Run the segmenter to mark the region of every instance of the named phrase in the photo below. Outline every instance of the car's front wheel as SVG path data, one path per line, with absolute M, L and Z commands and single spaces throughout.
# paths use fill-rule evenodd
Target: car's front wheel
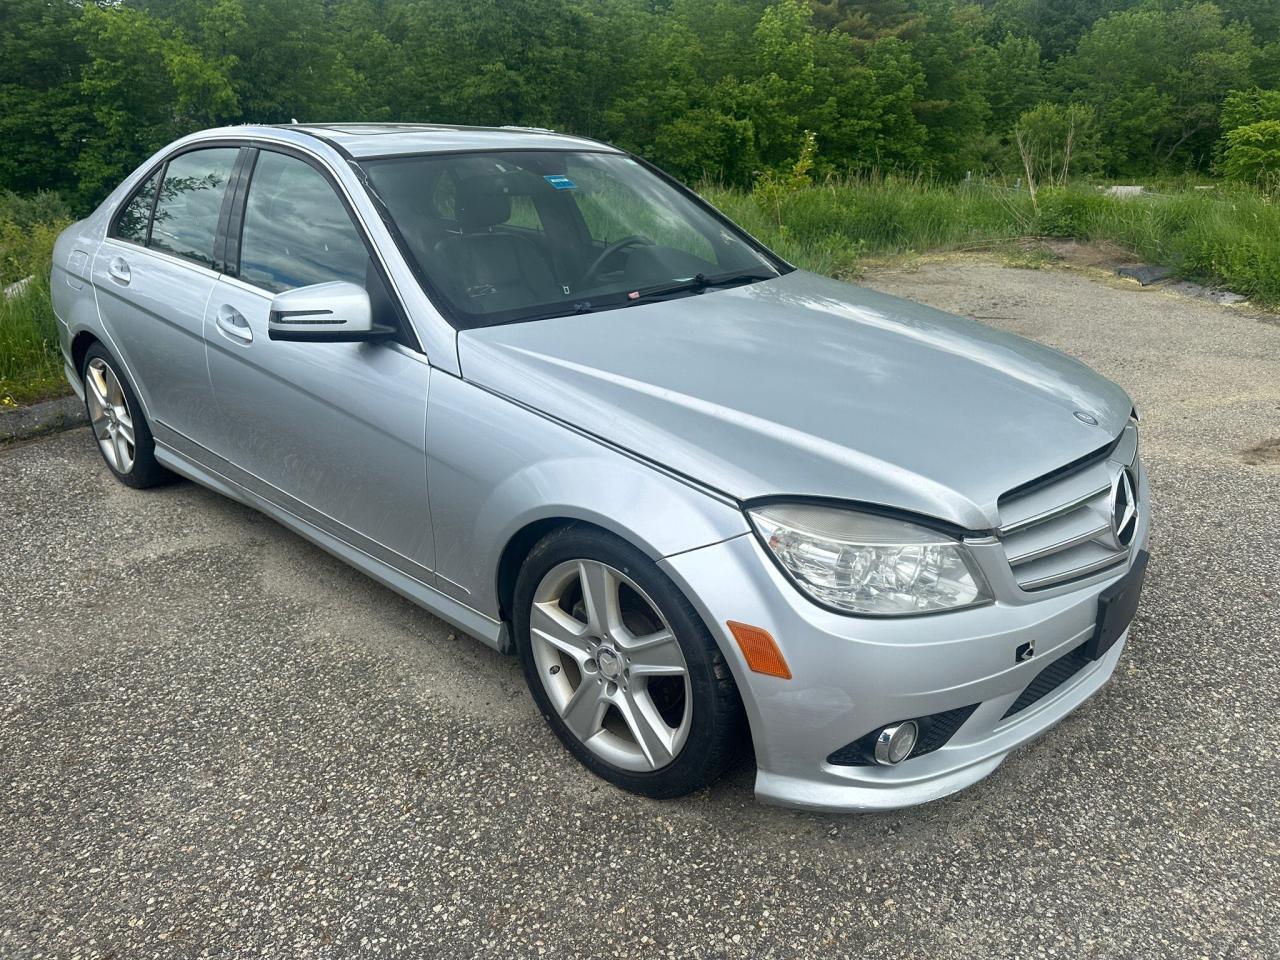
M 155 460 L 153 438 L 141 406 L 117 362 L 101 344 L 92 344 L 86 352 L 82 370 L 86 409 L 94 435 L 107 466 L 120 481 L 135 488 L 146 488 L 169 480 L 173 476 Z
M 713 781 L 733 759 L 742 743 L 744 727 L 741 704 L 725 659 L 689 601 L 650 558 L 624 541 L 592 527 L 570 526 L 548 536 L 531 552 L 522 569 L 515 591 L 515 635 L 527 682 L 538 705 L 563 743 L 593 772 L 624 789 L 658 798 L 680 796 Z

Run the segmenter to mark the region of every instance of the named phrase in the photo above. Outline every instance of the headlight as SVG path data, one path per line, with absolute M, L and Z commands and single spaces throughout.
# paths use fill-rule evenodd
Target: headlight
M 956 609 L 989 602 L 991 595 L 983 577 L 963 544 L 946 535 L 912 523 L 849 510 L 801 504 L 778 504 L 748 510 L 756 531 L 777 560 L 801 590 L 819 603 L 845 613 L 878 616 L 899 616 Z

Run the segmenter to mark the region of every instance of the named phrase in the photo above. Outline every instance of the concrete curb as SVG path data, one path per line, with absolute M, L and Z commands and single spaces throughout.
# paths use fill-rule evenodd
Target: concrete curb
M 87 417 L 83 402 L 77 396 L 72 395 L 15 409 L 0 409 L 0 445 L 7 444 L 69 429 L 87 423 Z

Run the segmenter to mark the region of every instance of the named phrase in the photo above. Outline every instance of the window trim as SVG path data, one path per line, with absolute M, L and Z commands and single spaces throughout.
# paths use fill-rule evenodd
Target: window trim
M 127 196 L 113 208 L 107 226 L 106 237 L 137 248 L 172 257 L 186 264 L 190 264 L 222 273 L 219 255 L 221 244 L 220 230 L 241 161 L 246 141 L 226 138 L 218 138 L 189 143 L 167 154 L 150 166 Z M 213 265 L 204 264 L 170 251 L 152 248 L 150 244 L 156 210 L 170 162 L 183 155 L 200 150 L 230 148 L 239 151 L 233 163 L 224 194 L 215 231 L 212 255 Z M 152 177 L 158 175 L 157 187 L 147 219 L 146 234 L 142 244 L 118 234 L 117 222 L 127 206 L 133 202 Z
M 242 242 L 247 203 L 259 157 L 264 152 L 272 152 L 300 160 L 321 174 L 339 200 L 383 285 L 397 317 L 400 334 L 396 341 L 413 351 L 425 355 L 416 330 L 409 320 L 408 313 L 377 248 L 370 237 L 344 186 L 323 159 L 302 148 L 289 144 L 247 140 L 243 144 L 250 156 L 244 156 L 240 175 L 234 186 L 233 204 L 226 223 L 224 250 L 225 259 L 220 273 L 272 299 L 276 294 L 272 291 L 246 280 L 240 274 Z

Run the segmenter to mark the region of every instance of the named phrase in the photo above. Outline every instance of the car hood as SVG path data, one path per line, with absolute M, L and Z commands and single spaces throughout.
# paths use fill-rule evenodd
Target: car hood
M 832 498 L 893 506 L 976 530 L 997 528 L 999 495 L 1103 447 L 1124 428 L 1132 403 L 1122 389 L 1059 351 L 934 309 L 797 270 L 769 281 L 629 308 L 469 330 L 459 334 L 459 358 L 464 378 L 741 500 L 782 495 Z M 1074 416 L 1077 410 L 1098 421 L 1094 426 Z

